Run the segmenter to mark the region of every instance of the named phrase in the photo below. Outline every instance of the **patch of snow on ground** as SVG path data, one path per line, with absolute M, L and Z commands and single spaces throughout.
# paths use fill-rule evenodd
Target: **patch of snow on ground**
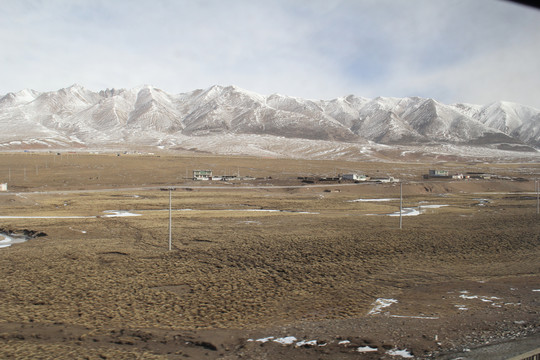
M 271 341 L 276 342 L 285 345 L 290 345 L 297 341 L 297 338 L 293 336 L 287 336 L 289 337 L 278 338 Z
M 104 217 L 122 217 L 137 216 L 141 216 L 141 214 L 137 214 L 129 212 L 130 211 L 120 210 L 105 210 L 107 211 L 102 211 L 108 215 L 104 215 Z
M 419 212 L 417 208 L 403 208 L 401 212 L 401 215 L 404 216 L 416 216 L 420 215 L 420 210 Z M 389 214 L 386 215 L 390 216 L 400 216 L 400 211 L 397 211 L 397 212 Z
M 442 204 L 436 204 L 434 205 L 423 205 L 422 204 L 421 209 L 428 208 L 439 208 L 449 206 L 449 205 L 444 204 L 440 205 Z
M 424 212 L 420 211 L 426 208 L 432 208 L 432 209 L 444 207 L 450 205 L 444 205 L 435 204 L 431 205 L 422 205 L 419 210 L 418 208 L 403 208 L 401 214 L 403 216 L 417 216 Z M 390 216 L 400 216 L 400 212 L 399 211 L 389 214 L 386 215 Z
M 4 248 L 9 247 L 13 244 L 22 243 L 27 241 L 28 239 L 25 237 L 12 237 L 5 234 L 0 234 L 0 248 Z
M 367 352 L 377 352 L 378 350 L 377 348 L 373 348 L 368 346 L 362 346 L 364 347 L 359 347 L 358 346 L 357 351 L 362 353 Z
M 373 306 L 374 305 L 372 309 L 368 312 L 368 315 L 380 314 L 382 310 L 383 309 L 392 305 L 393 304 L 399 302 L 395 299 L 389 299 L 379 298 L 374 302 Z
M 301 340 L 294 345 L 298 347 L 305 346 L 313 346 L 317 345 L 317 340 L 311 340 L 307 341 L 305 340 Z
M 405 350 L 391 349 L 393 350 L 388 350 L 386 353 L 391 356 L 400 356 L 403 358 L 413 358 L 413 356 L 409 351 Z
M 293 336 L 289 336 L 280 338 L 276 338 L 272 336 L 256 339 L 251 338 L 246 340 L 249 342 L 261 342 L 259 343 L 275 342 L 284 345 L 294 345 L 295 347 L 310 346 L 316 346 L 323 347 L 329 344 L 325 343 L 318 343 L 318 340 L 314 339 L 310 340 L 299 340 Z M 377 348 L 371 348 L 367 346 L 359 348 L 357 351 L 362 352 L 377 351 Z M 341 340 L 336 344 L 346 346 L 352 343 L 348 340 Z
M 466 295 L 470 292 L 466 291 L 460 291 L 461 295 L 459 297 L 466 300 L 472 300 L 477 299 L 483 302 L 487 303 L 491 303 L 492 306 L 497 307 L 501 307 L 504 305 L 509 305 L 518 306 L 522 304 L 518 303 L 507 303 L 495 300 L 502 300 L 501 298 L 494 296 L 486 296 L 470 295 Z M 460 310 L 469 310 L 464 306 L 466 305 L 454 305 Z
M 485 296 L 469 295 L 462 294 L 460 297 L 461 298 L 469 300 L 470 299 L 479 299 L 484 302 L 493 302 L 493 300 L 500 300 L 500 298 L 493 296 L 489 297 Z
M 7 247 L 11 246 L 11 239 L 5 236 L 0 235 L 0 248 Z
M 254 342 L 252 341 L 258 342 L 265 343 L 273 339 L 274 337 L 272 336 L 270 337 L 263 338 L 257 339 L 249 339 L 246 341 L 250 342 Z
M 400 199 L 395 198 L 381 198 L 379 199 L 360 199 L 350 200 L 347 202 L 379 202 L 396 201 Z

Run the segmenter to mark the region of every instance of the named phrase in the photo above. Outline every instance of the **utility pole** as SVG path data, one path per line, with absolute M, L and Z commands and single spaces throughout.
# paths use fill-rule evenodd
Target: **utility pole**
M 173 189 L 169 188 L 169 233 L 168 250 L 171 251 L 172 247 L 172 190 Z
M 540 215 L 540 180 L 539 182 L 537 178 L 534 182 L 536 189 L 536 215 Z
M 172 249 L 172 191 L 174 191 L 177 189 L 173 187 L 170 187 L 166 188 L 162 188 L 159 190 L 164 191 L 169 191 L 169 231 L 168 246 L 168 250 L 171 251 Z
M 402 188 L 402 182 L 400 182 L 400 213 L 399 224 L 399 228 L 402 229 L 402 211 L 403 205 Z

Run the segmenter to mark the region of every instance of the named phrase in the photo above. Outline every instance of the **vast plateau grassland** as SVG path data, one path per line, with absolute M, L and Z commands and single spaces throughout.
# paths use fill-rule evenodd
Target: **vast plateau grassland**
M 444 357 L 446 353 L 495 341 L 537 335 L 540 324 L 540 254 L 540 216 L 536 214 L 535 176 L 540 174 L 540 164 L 437 163 L 366 163 L 206 156 L 83 154 L 0 153 L 0 182 L 8 182 L 9 192 L 0 193 L 0 228 L 18 233 L 26 229 L 47 234 L 0 250 L 0 357 L 5 358 L 229 358 L 278 358 L 305 359 L 394 358 L 385 351 L 406 348 L 417 358 Z M 387 216 L 399 210 L 400 184 L 327 182 L 301 183 L 298 176 L 330 176 L 353 172 L 379 177 L 393 176 L 403 181 L 403 207 L 421 211 L 419 216 L 403 216 L 400 230 L 398 216 Z M 484 172 L 528 180 L 429 181 L 420 177 L 431 168 L 444 168 L 456 173 Z M 253 176 L 257 179 L 231 182 L 196 182 L 188 179 L 194 169 L 211 169 L 217 175 Z M 317 339 L 317 346 L 293 346 L 252 341 L 248 338 L 289 336 L 307 340 Z M 168 251 L 169 193 L 159 188 L 176 187 L 172 194 L 172 250 Z M 368 316 L 378 298 L 398 300 L 382 312 Z M 368 345 L 379 350 L 361 355 L 355 348 Z M 340 339 L 350 341 L 350 346 L 338 345 Z

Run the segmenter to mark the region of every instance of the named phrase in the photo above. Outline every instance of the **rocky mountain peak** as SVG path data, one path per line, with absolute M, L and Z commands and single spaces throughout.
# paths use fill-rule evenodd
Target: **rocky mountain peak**
M 149 85 L 128 89 L 109 89 L 93 92 L 78 84 L 56 91 L 41 93 L 30 90 L 7 94 L 0 99 L 0 125 L 11 131 L 9 139 L 16 137 L 23 140 L 34 134 L 27 129 L 35 128 L 47 134 L 48 139 L 74 137 L 98 147 L 112 141 L 135 139 L 146 144 L 161 144 L 166 137 L 168 144 L 177 144 L 189 137 L 217 134 L 270 136 L 292 139 L 305 139 L 335 142 L 416 145 L 431 144 L 474 144 L 478 146 L 496 147 L 500 144 L 519 144 L 521 150 L 540 145 L 540 111 L 527 106 L 506 102 L 483 105 L 459 104 L 447 105 L 433 99 L 414 97 L 405 98 L 381 97 L 371 99 L 350 95 L 330 100 L 311 100 L 277 94 L 266 96 L 237 87 L 216 85 L 182 94 L 171 94 Z M 4 140 L 0 134 L 0 147 Z

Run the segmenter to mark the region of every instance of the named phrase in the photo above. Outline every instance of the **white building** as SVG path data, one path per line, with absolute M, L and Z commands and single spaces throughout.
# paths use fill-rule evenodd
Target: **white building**
M 0 191 L 7 191 L 8 189 L 7 183 L 0 183 Z
M 384 183 L 389 183 L 400 182 L 400 180 L 393 177 L 389 177 L 387 178 L 372 178 L 369 180 L 373 182 Z
M 212 178 L 212 171 L 210 170 L 193 170 L 193 180 L 211 180 Z
M 362 181 L 366 181 L 367 179 L 366 175 L 361 175 L 354 173 L 350 174 L 343 174 L 342 177 L 343 180 L 347 180 Z

